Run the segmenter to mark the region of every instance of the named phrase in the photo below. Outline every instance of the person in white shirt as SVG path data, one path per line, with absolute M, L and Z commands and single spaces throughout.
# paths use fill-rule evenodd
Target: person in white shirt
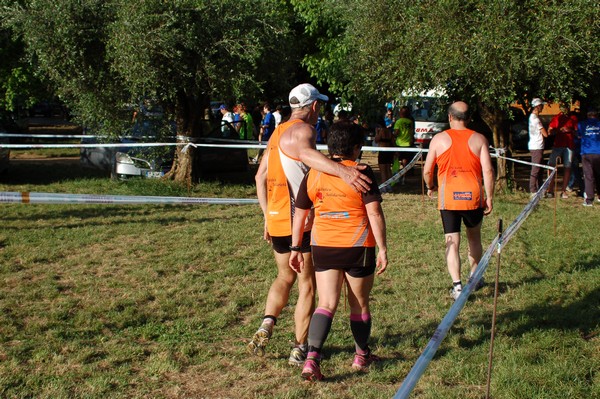
M 226 104 L 222 104 L 219 109 L 222 114 L 221 128 L 222 138 L 228 138 L 233 137 L 234 125 L 233 126 L 234 121 L 234 117 L 232 112 L 230 112 L 229 108 Z
M 547 131 L 544 127 L 539 117 L 539 113 L 544 109 L 545 102 L 538 98 L 534 98 L 531 103 L 532 109 L 529 119 L 529 137 L 528 148 L 531 154 L 531 163 L 540 165 L 543 159 L 544 143 L 544 138 L 548 137 Z M 541 167 L 536 165 L 532 165 L 529 184 L 529 189 L 532 196 L 538 191 L 540 186 L 539 181 Z
M 281 115 L 282 106 L 277 104 L 276 109 L 273 113 L 273 115 L 275 122 L 275 127 L 276 127 L 281 123 L 282 119 L 282 113 Z

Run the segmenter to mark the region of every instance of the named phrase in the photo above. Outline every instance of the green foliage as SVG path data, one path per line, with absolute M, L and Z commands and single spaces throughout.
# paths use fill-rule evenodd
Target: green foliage
M 299 56 L 292 46 L 284 45 L 290 37 L 290 25 L 294 20 L 289 5 L 279 0 L 267 0 L 259 2 L 224 0 L 215 1 L 183 0 L 176 1 L 72 0 L 28 0 L 20 2 L 7 1 L 2 13 L 3 26 L 22 39 L 32 64 L 53 83 L 60 97 L 69 104 L 81 123 L 100 132 L 112 135 L 122 134 L 131 121 L 131 112 L 122 112 L 131 104 L 137 104 L 144 98 L 151 98 L 159 102 L 172 119 L 176 117 L 180 133 L 196 135 L 210 99 L 253 98 L 267 88 L 271 93 L 289 90 L 289 83 Z M 274 80 L 280 84 L 266 84 Z
M 600 63 L 599 53 L 600 13 L 593 1 L 583 0 L 542 2 L 536 1 L 419 1 L 378 1 L 356 1 L 343 38 L 350 49 L 346 73 L 357 89 L 373 91 L 383 94 L 398 93 L 408 88 L 425 89 L 436 87 L 445 87 L 464 99 L 472 99 L 494 108 L 504 108 L 525 94 L 567 100 L 577 95 L 583 95 Z

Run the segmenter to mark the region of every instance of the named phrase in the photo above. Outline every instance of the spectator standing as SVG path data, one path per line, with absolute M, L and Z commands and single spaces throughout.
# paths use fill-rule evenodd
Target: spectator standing
M 372 180 L 369 191 L 363 194 L 356 192 L 339 178 L 313 169 L 304 178 L 299 189 L 293 223 L 291 255 L 289 261 L 290 267 L 299 273 L 303 273 L 308 256 L 300 251 L 305 223 L 314 205 L 314 222 L 311 236 L 312 260 L 316 274 L 316 282 L 319 300 L 318 305 L 311 318 L 308 336 L 308 354 L 302 370 L 302 378 L 311 381 L 323 379 L 320 368 L 321 352 L 330 330 L 339 302 L 342 287 L 347 281 L 350 312 L 350 325 L 355 344 L 356 353 L 351 367 L 358 371 L 368 371 L 370 364 L 380 359 L 373 355 L 368 344 L 372 322 L 369 304 L 369 298 L 376 268 L 378 274 L 383 273 L 388 266 L 385 220 L 381 206 L 381 197 L 372 171 L 369 167 L 364 171 Z M 359 125 L 346 122 L 333 124 L 328 142 L 328 149 L 332 160 L 347 166 L 357 166 L 355 161 L 363 144 L 363 131 Z M 375 249 L 376 245 L 379 250 L 376 256 Z M 342 214 L 346 217 L 332 217 Z
M 378 151 L 378 164 L 382 183 L 390 179 L 392 175 L 392 165 L 394 158 L 394 152 Z M 391 130 L 386 127 L 379 125 L 376 128 L 376 134 L 374 140 L 378 147 L 385 148 L 389 148 L 394 146 L 394 137 Z M 391 186 L 390 188 L 386 188 L 384 192 L 391 192 Z
M 554 135 L 554 143 L 548 164 L 556 168 L 557 162 L 557 158 L 560 157 L 564 167 L 564 174 L 562 184 L 562 188 L 561 199 L 568 199 L 567 186 L 570 178 L 573 159 L 574 145 L 574 138 L 577 128 L 577 122 L 572 119 L 569 115 L 569 110 L 566 105 L 561 104 L 559 114 L 555 115 L 550 122 L 548 131 L 550 136 Z M 550 196 L 554 196 L 554 182 L 551 181 L 548 191 Z
M 325 144 L 327 141 L 327 131 L 328 133 L 327 125 L 325 121 L 322 116 L 319 115 L 318 118 L 317 122 L 315 126 L 316 134 L 316 143 L 319 144 Z
M 529 118 L 529 122 L 528 126 L 529 136 L 528 148 L 531 154 L 531 163 L 532 163 L 530 176 L 529 187 L 531 195 L 532 196 L 539 190 L 540 184 L 540 174 L 541 166 L 536 166 L 543 162 L 544 139 L 549 136 L 539 117 L 539 113 L 544 109 L 545 102 L 538 98 L 534 98 L 531 103 L 532 111 Z
M 424 167 L 424 178 L 430 199 L 437 188 L 433 174 L 436 163 L 438 167 L 437 181 L 439 185 L 438 202 L 445 236 L 447 268 L 452 279 L 453 286 L 450 292 L 451 297 L 456 300 L 462 292 L 460 250 L 460 238 L 461 224 L 465 223 L 468 242 L 468 257 L 471 268 L 469 282 L 482 256 L 481 231 L 483 216 L 490 214 L 493 208 L 494 180 L 494 172 L 488 148 L 488 140 L 481 134 L 466 128 L 470 118 L 468 105 L 463 102 L 455 102 L 448 109 L 450 129 L 435 135 L 431 141 Z M 474 289 L 480 288 L 484 284 L 482 279 Z M 484 189 L 487 196 L 483 196 Z
M 249 352 L 262 356 L 281 311 L 287 304 L 291 288 L 298 277 L 299 292 L 294 315 L 295 327 L 295 346 L 290 354 L 289 363 L 293 365 L 302 365 L 306 357 L 308 328 L 311 315 L 314 309 L 314 277 L 310 255 L 310 223 L 305 226 L 300 245 L 292 247 L 292 212 L 299 187 L 309 167 L 341 178 L 358 192 L 370 189 L 371 179 L 360 173 L 357 167 L 334 162 L 315 149 L 315 141 L 316 133 L 314 127 L 321 108 L 321 103 L 328 100 L 327 96 L 320 94 L 316 88 L 309 84 L 302 84 L 292 89 L 289 95 L 289 102 L 292 109 L 292 114 L 289 121 L 283 123 L 278 127 L 269 141 L 256 175 L 257 196 L 265 219 L 263 237 L 272 245 L 278 273 L 269 290 L 266 302 L 264 316 L 260 327 L 253 336 L 248 346 Z M 297 275 L 289 266 L 290 249 L 306 253 L 305 270 Z
M 411 117 L 410 109 L 406 106 L 403 106 L 399 112 L 399 116 L 394 125 L 394 129 L 395 143 L 397 147 L 406 148 L 414 146 L 414 122 Z M 408 164 L 409 160 L 415 154 L 411 152 L 398 152 L 397 157 L 403 168 Z M 401 184 L 404 184 L 404 176 L 401 182 Z
M 266 103 L 263 105 L 263 109 L 262 113 L 263 117 L 260 124 L 260 129 L 258 141 L 262 143 L 266 141 L 267 143 L 275 129 L 275 119 L 272 113 L 270 104 Z M 257 156 L 253 159 L 254 163 L 258 163 L 260 159 L 264 152 L 264 149 L 259 149 Z
M 232 112 L 230 112 L 229 108 L 226 104 L 222 104 L 219 109 L 222 115 L 221 126 L 221 133 L 223 138 L 229 138 L 233 137 L 234 126 L 233 123 L 234 121 Z
M 239 131 L 240 139 L 245 140 L 253 140 L 255 136 L 255 127 L 253 119 L 250 113 L 247 112 L 247 107 L 245 103 L 239 103 L 238 108 L 240 113 L 241 123 L 240 129 Z
M 387 109 L 386 114 L 384 118 L 384 122 L 385 128 L 386 128 L 391 132 L 392 132 L 394 128 L 395 120 L 393 116 L 393 112 L 392 109 Z
M 275 110 L 273 113 L 274 120 L 275 124 L 275 129 L 282 121 L 282 112 L 281 114 L 282 107 L 281 105 L 277 105 Z
M 239 133 L 242 123 L 239 108 L 239 104 L 235 104 L 233 107 L 232 111 L 233 121 L 233 126 L 237 134 L 238 133 Z
M 583 206 L 593 206 L 594 190 L 599 196 L 598 198 L 600 202 L 600 121 L 598 118 L 598 113 L 596 109 L 589 109 L 587 113 L 587 119 L 579 123 L 578 131 L 581 137 L 581 151 L 584 179 L 585 193 Z

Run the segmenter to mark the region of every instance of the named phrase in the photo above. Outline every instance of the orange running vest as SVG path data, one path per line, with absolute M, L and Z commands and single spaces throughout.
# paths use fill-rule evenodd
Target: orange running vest
M 376 243 L 370 226 L 366 209 L 362 198 L 362 194 L 357 192 L 340 178 L 311 169 L 307 179 L 307 189 L 308 195 L 314 205 L 315 217 L 311 235 L 311 245 L 329 247 L 374 247 Z M 356 166 L 357 162 L 345 160 L 340 163 L 346 166 Z
M 469 139 L 475 132 L 471 130 L 460 130 L 450 129 L 445 132 L 451 137 L 452 144 L 448 150 L 438 156 L 436 160 L 438 167 L 438 210 L 472 210 L 484 207 L 484 200 L 481 163 L 479 157 L 472 152 L 468 144 Z
M 292 223 L 295 206 L 295 201 L 298 191 L 300 185 L 309 168 L 298 159 L 288 156 L 279 146 L 280 139 L 283 133 L 291 126 L 302 121 L 296 119 L 278 125 L 271 137 L 267 145 L 268 149 L 267 170 L 267 215 L 266 217 L 267 229 L 270 235 L 276 237 L 283 237 L 292 235 Z

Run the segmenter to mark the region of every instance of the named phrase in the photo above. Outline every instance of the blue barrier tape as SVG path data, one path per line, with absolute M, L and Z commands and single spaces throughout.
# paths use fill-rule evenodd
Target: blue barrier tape
M 237 205 L 258 204 L 258 199 L 217 198 L 176 197 L 146 196 L 99 195 L 77 194 L 44 193 L 28 192 L 0 192 L 0 203 L 17 203 L 40 204 L 216 204 Z
M 501 241 L 497 235 L 481 258 L 473 275 L 470 282 L 463 289 L 460 296 L 456 300 L 440 323 L 429 342 L 394 396 L 394 399 L 406 399 L 410 394 L 428 366 L 435 354 L 441 343 L 446 336 L 466 302 L 474 287 L 480 280 L 487 269 L 492 253 L 496 248 L 499 251 L 511 238 L 537 205 L 549 186 L 556 172 L 556 168 L 552 168 L 552 172 L 535 195 L 528 203 L 523 210 L 505 231 L 502 236 Z

